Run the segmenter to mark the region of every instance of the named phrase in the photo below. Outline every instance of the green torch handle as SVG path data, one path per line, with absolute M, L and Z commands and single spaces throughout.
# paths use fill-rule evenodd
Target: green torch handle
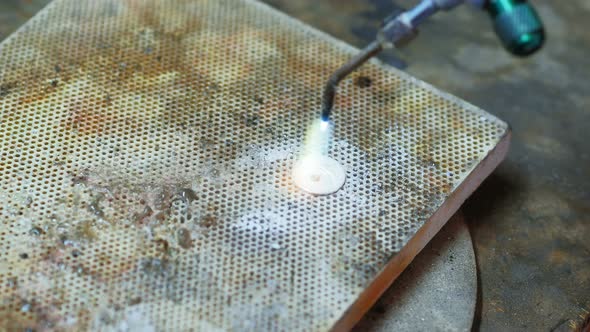
M 496 33 L 507 50 L 513 54 L 519 56 L 526 56 L 533 53 L 542 47 L 545 39 L 545 35 L 543 25 L 535 9 L 525 0 L 488 0 L 485 6 L 493 21 Z

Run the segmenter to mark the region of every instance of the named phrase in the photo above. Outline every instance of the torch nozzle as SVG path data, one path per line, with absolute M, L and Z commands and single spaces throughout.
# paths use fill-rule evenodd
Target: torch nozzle
M 381 43 L 374 41 L 365 48 L 358 54 L 334 72 L 330 77 L 325 85 L 322 97 L 321 116 L 322 121 L 329 121 L 332 110 L 337 86 L 341 80 L 345 78 L 349 74 L 381 51 L 382 47 Z

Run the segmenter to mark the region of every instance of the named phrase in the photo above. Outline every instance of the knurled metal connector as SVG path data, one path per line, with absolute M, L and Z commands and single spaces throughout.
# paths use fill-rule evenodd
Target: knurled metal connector
M 404 19 L 404 13 L 386 23 L 377 35 L 377 40 L 384 48 L 401 47 L 405 45 L 416 37 L 419 31 L 408 21 Z

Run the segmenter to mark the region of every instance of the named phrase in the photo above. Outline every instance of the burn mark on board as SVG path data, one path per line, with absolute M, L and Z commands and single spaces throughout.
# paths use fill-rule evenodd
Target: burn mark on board
M 104 198 L 104 195 L 100 194 L 96 196 L 92 199 L 92 200 L 88 205 L 88 209 L 91 213 L 99 218 L 103 219 L 105 215 L 103 210 L 101 206 L 101 202 Z
M 142 259 L 141 259 L 139 263 L 140 271 L 149 275 L 160 276 L 164 276 L 170 273 L 173 267 L 171 263 L 168 258 L 147 257 Z
M 17 87 L 17 83 L 15 82 L 8 82 L 0 84 L 0 98 L 2 98 L 8 95 L 13 89 Z
M 58 235 L 59 243 L 64 246 L 78 246 L 82 243 L 87 243 L 96 240 L 98 236 L 95 230 L 94 223 L 90 220 L 84 220 L 76 224 L 72 229 L 67 231 L 67 233 L 63 233 Z
M 155 210 L 159 210 L 160 211 L 169 209 L 171 205 L 172 201 L 172 194 L 170 188 L 163 187 L 165 188 L 162 188 L 157 192 L 155 197 L 153 201 L 153 206 Z
M 193 247 L 193 241 L 189 230 L 185 228 L 179 228 L 177 232 L 177 241 L 180 247 L 184 249 L 189 249 Z
M 70 175 L 72 178 L 72 185 L 74 185 L 74 186 L 79 184 L 86 185 L 88 182 L 89 177 L 88 170 L 80 170 L 77 174 L 70 173 Z
M 364 88 L 370 87 L 372 84 L 372 79 L 367 76 L 359 76 L 354 80 L 354 84 L 359 87 Z
M 244 122 L 247 127 L 254 127 L 258 125 L 260 121 L 260 116 L 257 114 L 252 114 L 248 115 L 245 115 L 244 118 Z
M 36 237 L 40 237 L 40 236 L 45 234 L 46 233 L 41 227 L 37 226 L 33 226 L 29 231 L 29 235 Z
M 189 188 L 181 188 L 178 193 L 180 197 L 180 198 L 185 204 L 190 205 L 192 202 L 197 200 L 198 198 L 197 194 L 191 189 Z
M 212 214 L 207 214 L 201 218 L 199 222 L 199 225 L 208 229 L 211 228 L 212 228 L 217 225 L 219 221 L 217 217 Z
M 148 218 L 154 214 L 152 213 L 154 213 L 152 209 L 149 205 L 145 204 L 140 212 L 136 212 L 132 215 L 132 219 L 135 223 L 142 224 L 146 223 Z
M 159 238 L 154 241 L 156 245 L 157 250 L 165 254 L 169 254 L 170 252 L 170 246 L 167 240 L 160 238 Z

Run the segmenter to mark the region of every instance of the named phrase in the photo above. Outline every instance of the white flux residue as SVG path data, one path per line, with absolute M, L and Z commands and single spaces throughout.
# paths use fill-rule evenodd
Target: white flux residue
M 332 129 L 329 122 L 325 121 L 317 120 L 310 127 L 307 132 L 301 156 L 293 168 L 293 179 L 296 186 L 310 193 L 318 195 L 325 195 L 333 193 L 339 190 L 344 184 L 346 178 L 344 169 L 340 163 L 333 159 L 327 156 L 332 134 Z

